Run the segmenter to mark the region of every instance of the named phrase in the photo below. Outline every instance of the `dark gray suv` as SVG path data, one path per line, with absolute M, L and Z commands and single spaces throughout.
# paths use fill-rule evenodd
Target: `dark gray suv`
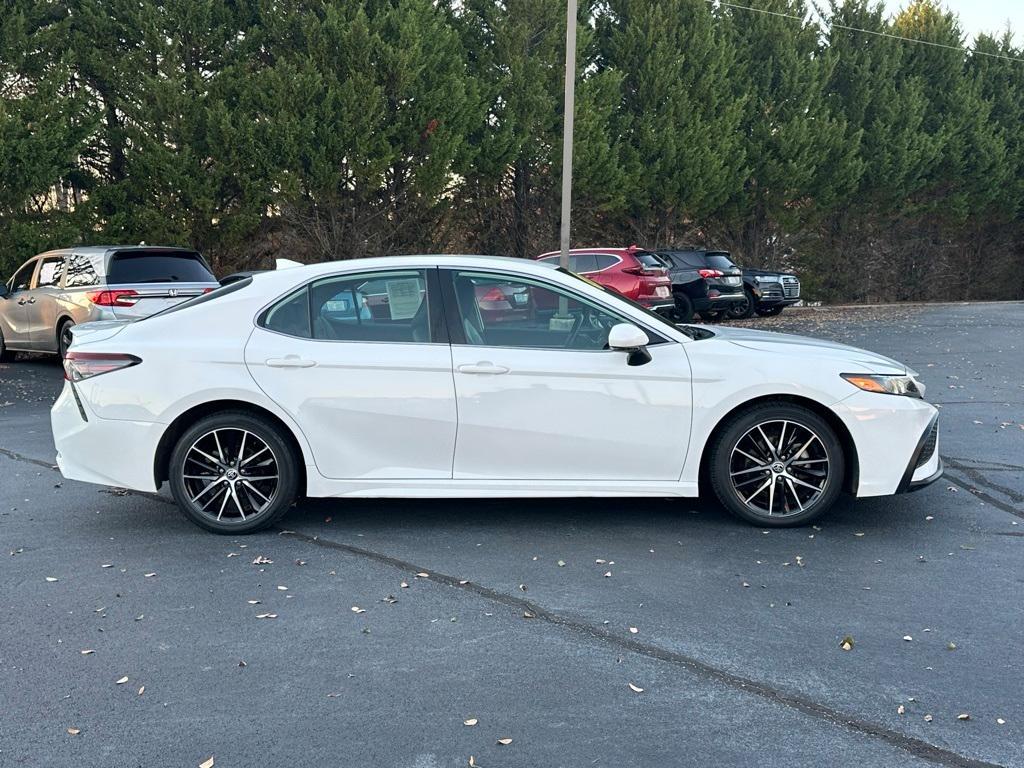
M 144 246 L 87 246 L 52 251 L 37 255 L 21 266 L 0 290 L 0 360 L 9 359 L 15 351 L 55 353 L 63 357 L 71 341 L 73 325 L 102 320 L 132 320 L 145 317 L 218 287 L 218 283 L 209 266 L 197 251 L 183 248 Z

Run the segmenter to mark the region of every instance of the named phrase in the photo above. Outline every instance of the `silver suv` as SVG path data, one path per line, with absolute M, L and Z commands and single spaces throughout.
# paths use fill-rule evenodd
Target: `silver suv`
M 18 269 L 10 280 L 0 287 L 0 360 L 9 359 L 14 351 L 56 353 L 63 357 L 71 342 L 73 325 L 100 320 L 132 320 L 145 317 L 219 286 L 209 266 L 199 253 L 191 249 L 145 246 L 88 246 L 51 251 L 35 256 Z

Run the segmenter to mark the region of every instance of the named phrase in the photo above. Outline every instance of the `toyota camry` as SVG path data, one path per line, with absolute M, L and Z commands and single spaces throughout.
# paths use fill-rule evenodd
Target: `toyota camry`
M 51 413 L 58 465 L 66 478 L 153 492 L 166 483 L 182 511 L 201 527 L 224 535 L 255 531 L 274 523 L 300 497 L 693 497 L 709 489 L 730 512 L 761 527 L 805 524 L 828 510 L 843 491 L 858 497 L 896 494 L 922 487 L 941 476 L 936 409 L 923 399 L 924 386 L 907 366 L 877 354 L 821 340 L 750 330 L 676 325 L 608 289 L 566 271 L 526 260 L 470 256 L 403 256 L 299 266 L 251 275 L 142 320 L 93 322 L 76 326 L 65 362 L 65 386 Z M 502 313 L 486 304 L 491 294 L 510 304 Z

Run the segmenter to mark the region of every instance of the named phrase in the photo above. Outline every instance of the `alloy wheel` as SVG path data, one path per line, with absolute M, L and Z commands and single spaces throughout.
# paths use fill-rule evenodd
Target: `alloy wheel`
M 268 443 L 249 430 L 231 427 L 211 429 L 198 438 L 187 451 L 181 468 L 183 484 L 190 506 L 202 516 L 219 523 L 240 523 L 259 515 L 272 505 L 279 489 L 280 471 L 277 457 Z
M 729 475 L 732 489 L 741 503 L 755 515 L 779 518 L 801 514 L 817 503 L 829 485 L 831 461 L 825 443 L 815 431 L 802 424 L 790 420 L 776 419 L 758 423 L 744 433 L 732 448 L 729 463 Z

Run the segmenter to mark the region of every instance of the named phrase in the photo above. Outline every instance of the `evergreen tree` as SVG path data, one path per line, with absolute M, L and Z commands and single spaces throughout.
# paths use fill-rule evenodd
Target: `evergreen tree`
M 739 133 L 745 98 L 734 91 L 728 81 L 736 57 L 730 40 L 723 34 L 705 0 L 612 0 L 598 22 L 602 68 L 621 74 L 621 106 L 614 125 L 623 147 L 630 228 L 636 240 L 652 246 L 672 244 L 696 222 L 704 222 L 728 200 L 744 178 L 745 146 Z

